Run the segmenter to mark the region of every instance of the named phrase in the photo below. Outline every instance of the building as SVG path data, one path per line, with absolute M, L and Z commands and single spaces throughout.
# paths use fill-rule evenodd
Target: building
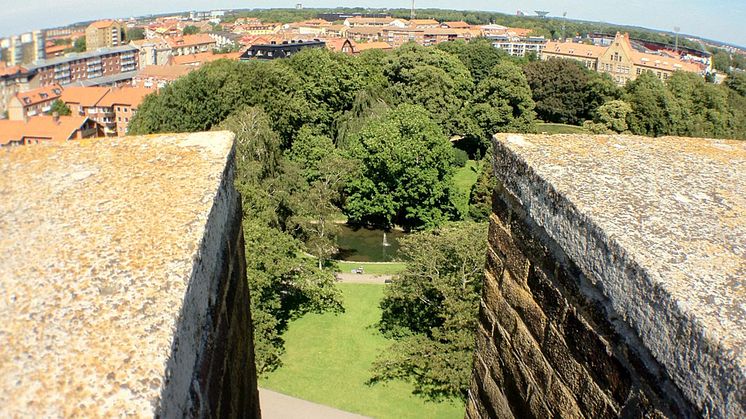
M 39 87 L 38 79 L 34 78 L 35 72 L 21 66 L 6 66 L 0 62 L 0 118 L 3 118 L 7 111 L 7 106 L 9 102 L 17 93 L 26 91 L 34 88 Z
M 46 58 L 46 37 L 43 31 L 38 30 L 19 35 L 15 35 L 0 41 L 0 56 L 4 57 L 4 61 L 10 66 L 28 64 Z
M 21 120 L 49 112 L 54 101 L 60 98 L 62 93 L 62 88 L 58 85 L 51 85 L 18 93 L 9 100 L 8 107 L 8 118 L 11 120 Z
M 632 46 L 628 34 L 622 34 L 618 33 L 609 47 L 581 44 L 570 42 L 548 42 L 540 57 L 544 60 L 558 58 L 572 59 L 582 62 L 584 66 L 592 70 L 609 74 L 615 82 L 621 85 L 645 72 L 650 72 L 663 81 L 667 80 L 674 71 L 687 71 L 704 75 L 707 67 L 700 63 L 683 60 L 677 57 L 663 54 L 654 54 L 635 50 Z
M 193 54 L 210 51 L 216 47 L 216 42 L 210 35 L 202 33 L 191 35 L 186 35 L 179 37 L 166 38 L 166 41 L 170 47 L 172 55 L 175 56 Z
M 137 69 L 139 57 L 138 49 L 133 46 L 126 45 L 110 48 L 102 48 L 98 50 L 81 53 L 75 53 L 60 57 L 39 61 L 28 67 L 29 70 L 35 72 L 39 86 L 46 86 L 54 84 L 65 85 L 75 82 L 109 76 L 116 74 L 130 72 Z
M 96 122 L 84 116 L 54 116 L 38 116 L 24 120 L 0 120 L 0 147 L 17 146 L 21 145 L 36 144 L 48 141 L 64 141 L 87 138 L 94 138 L 102 135 L 102 129 Z
M 325 39 L 326 47 L 330 49 L 331 51 L 344 53 L 350 55 L 357 53 L 356 43 L 348 39 L 340 38 L 331 38 L 329 39 Z
M 453 29 L 467 29 L 471 28 L 471 25 L 463 21 L 447 21 L 441 23 L 441 27 Z
M 259 59 L 268 60 L 286 58 L 306 48 L 325 48 L 325 42 L 319 40 L 307 41 L 298 40 L 300 41 L 287 41 L 280 43 L 252 45 L 249 49 L 242 54 L 240 60 Z
M 169 64 L 173 56 L 171 46 L 162 37 L 154 37 L 154 38 L 130 41 L 130 45 L 137 48 L 139 57 L 138 62 L 138 69 L 142 69 L 148 66 L 155 65 L 164 65 Z
M 172 58 L 171 64 L 177 65 L 200 66 L 203 64 L 220 59 L 237 60 L 240 58 L 241 54 L 240 52 L 227 53 L 223 54 L 216 54 L 212 52 L 202 52 L 204 53 L 176 56 Z
M 71 115 L 84 116 L 90 117 L 100 123 L 105 124 L 108 122 L 103 115 L 99 115 L 96 107 L 99 101 L 108 93 L 110 89 L 106 87 L 91 87 L 71 86 L 64 89 L 60 99 L 63 102 L 71 109 Z
M 490 35 L 485 38 L 491 40 L 493 46 L 506 51 L 509 55 L 514 56 L 523 57 L 532 53 L 539 57 L 546 46 L 548 41 L 543 36 L 537 37 L 522 37 L 506 33 L 501 35 Z
M 104 126 L 105 134 L 110 135 L 123 136 L 127 134 L 128 125 L 131 119 L 144 99 L 148 94 L 153 93 L 152 89 L 141 87 L 123 87 L 125 88 L 111 89 L 96 105 L 98 113 L 106 116 L 108 121 Z
M 356 53 L 360 53 L 364 51 L 375 49 L 387 51 L 393 49 L 393 47 L 387 43 L 382 41 L 372 41 L 374 42 L 369 42 L 359 43 L 355 45 Z
M 408 23 L 405 19 L 398 19 L 390 17 L 362 17 L 356 16 L 354 17 L 346 18 L 344 21 L 344 25 L 349 27 L 372 26 L 392 26 L 402 28 L 407 27 Z
M 132 81 L 132 86 L 137 87 L 142 87 L 152 89 L 158 89 L 162 88 L 181 77 L 182 77 L 198 67 L 185 65 L 153 65 L 145 68 L 137 73 Z
M 86 39 L 86 50 L 93 51 L 100 48 L 115 47 L 121 46 L 126 44 L 125 37 L 125 25 L 120 22 L 112 20 L 104 20 L 91 23 L 86 29 L 85 33 Z
M 215 41 L 217 49 L 226 48 L 233 48 L 239 46 L 242 35 L 236 33 L 224 31 L 213 31 L 208 33 L 208 37 L 209 36 Z
M 409 27 L 418 28 L 437 28 L 441 26 L 437 20 L 431 19 L 411 19 L 407 22 Z

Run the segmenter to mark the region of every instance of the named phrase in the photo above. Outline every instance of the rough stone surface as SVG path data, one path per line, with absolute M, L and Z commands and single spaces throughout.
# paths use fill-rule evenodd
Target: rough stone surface
M 0 402 L 0 416 L 167 416 L 259 416 L 255 375 L 239 201 L 233 185 L 233 143 L 231 133 L 217 132 L 87 140 L 57 144 L 11 148 L 0 152 L 0 250 L 4 257 L 0 267 Z
M 648 138 L 624 136 L 541 136 L 504 134 L 495 137 L 495 171 L 498 181 L 490 232 L 490 260 L 480 316 L 483 325 L 497 318 L 515 318 L 518 323 L 512 331 L 498 325 L 493 349 L 481 344 L 477 357 L 488 365 L 496 365 L 509 385 L 504 389 L 514 415 L 520 416 L 542 404 L 558 415 L 579 410 L 585 416 L 683 416 L 744 417 L 746 410 L 746 242 L 746 146 L 745 142 L 683 138 Z M 485 410 L 477 393 L 485 387 L 476 364 L 470 397 L 470 417 L 479 417 Z M 489 283 L 497 279 L 500 289 Z

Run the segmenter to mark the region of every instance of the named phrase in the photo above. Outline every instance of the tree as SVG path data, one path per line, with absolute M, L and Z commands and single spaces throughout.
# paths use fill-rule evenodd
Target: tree
M 76 38 L 73 43 L 72 49 L 69 51 L 74 52 L 85 52 L 87 47 L 86 46 L 86 40 L 84 36 L 83 36 Z
M 496 186 L 496 179 L 493 172 L 492 159 L 491 152 L 485 156 L 481 166 L 481 170 L 477 180 L 470 191 L 469 204 L 469 215 L 472 220 L 477 222 L 486 221 L 492 212 L 492 196 Z
M 437 48 L 456 56 L 466 67 L 472 75 L 475 84 L 477 84 L 487 77 L 495 66 L 503 60 L 507 59 L 507 53 L 503 50 L 493 47 L 490 41 L 482 38 L 478 38 L 467 43 L 462 41 L 448 42 L 443 42 L 437 45 Z
M 390 54 L 384 67 L 384 73 L 390 84 L 396 103 L 418 104 L 425 108 L 447 136 L 462 135 L 472 130 L 472 123 L 463 111 L 470 98 L 473 87 L 473 80 L 467 68 L 456 57 L 437 49 L 427 48 L 411 43 L 398 48 Z
M 145 38 L 145 32 L 144 28 L 138 27 L 133 27 L 135 28 L 128 29 L 126 33 L 126 39 L 130 41 L 135 40 L 140 40 Z
M 680 118 L 676 128 L 676 134 L 690 136 L 728 137 L 731 133 L 729 122 L 731 115 L 728 102 L 728 90 L 720 86 L 707 83 L 698 74 L 680 71 L 676 71 L 669 77 L 666 87 L 672 94 L 679 108 Z
M 732 90 L 742 96 L 746 97 L 746 73 L 734 71 L 729 75 L 725 81 L 725 85 Z
M 416 392 L 432 399 L 451 397 L 465 398 L 470 379 L 474 342 L 473 332 L 476 326 L 480 292 L 484 276 L 487 231 L 486 225 L 469 222 L 448 223 L 438 229 L 414 234 L 404 239 L 400 251 L 408 261 L 406 270 L 386 288 L 381 304 L 382 316 L 379 326 L 382 332 L 395 342 L 379 355 L 373 366 L 372 383 L 401 379 L 412 383 Z
M 492 135 L 497 132 L 530 132 L 535 121 L 534 104 L 528 84 L 525 76 L 518 66 L 509 61 L 503 61 L 495 66 L 476 88 L 473 100 L 474 104 L 471 110 L 474 119 L 481 129 L 481 138 L 488 143 Z
M 621 100 L 612 100 L 600 106 L 596 111 L 596 116 L 594 121 L 603 125 L 607 129 L 614 132 L 621 133 L 628 131 L 627 117 L 632 112 L 632 108 L 630 104 Z
M 281 356 L 284 351 L 284 343 L 281 336 L 290 320 L 309 312 L 343 311 L 339 290 L 335 286 L 335 278 L 332 272 L 315 268 L 313 261 L 300 255 L 301 251 L 300 243 L 288 235 L 249 219 L 245 219 L 243 225 L 246 248 L 251 250 L 246 252 L 246 267 L 251 295 L 251 308 L 254 331 L 255 360 L 258 373 L 263 374 L 273 370 L 281 365 Z
M 589 70 L 575 60 L 551 59 L 550 60 L 530 62 L 523 67 L 536 105 L 536 112 L 542 121 L 560 123 L 579 124 L 586 120 L 591 118 L 595 109 L 609 99 L 618 99 L 618 90 L 610 79 Z
M 279 136 L 271 129 L 269 119 L 264 111 L 256 107 L 245 107 L 232 114 L 217 126 L 216 130 L 228 130 L 235 133 L 237 174 L 236 183 L 249 183 L 253 180 L 259 181 L 279 175 L 281 155 Z
M 350 155 L 358 161 L 360 170 L 347 184 L 344 211 L 351 223 L 387 227 L 396 224 L 408 229 L 419 229 L 433 227 L 452 217 L 456 212 L 451 200 L 453 176 L 451 144 L 423 107 L 416 105 L 401 105 L 385 114 L 380 118 L 369 121 L 359 134 L 359 138 L 350 148 Z
M 187 27 L 186 25 L 182 31 L 184 36 L 185 35 L 191 35 L 196 34 L 200 32 L 200 29 L 196 26 L 192 25 L 188 25 Z
M 713 55 L 712 60 L 713 66 L 715 69 L 726 73 L 730 71 L 731 63 L 730 55 L 724 50 L 717 49 L 717 50 Z
M 58 99 L 52 103 L 49 113 L 51 114 L 56 113 L 61 116 L 67 116 L 71 114 L 71 110 L 70 109 L 65 103 Z
M 632 111 L 628 116 L 627 121 L 631 132 L 638 135 L 646 135 L 653 136 L 670 135 L 676 133 L 680 120 L 680 110 L 675 98 L 666 88 L 664 84 L 651 72 L 644 72 L 634 80 L 627 82 L 625 88 L 626 92 L 625 99 L 632 107 Z

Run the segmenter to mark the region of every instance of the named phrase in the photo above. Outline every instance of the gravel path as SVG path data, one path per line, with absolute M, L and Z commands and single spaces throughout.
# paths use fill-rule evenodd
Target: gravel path
M 289 396 L 266 389 L 260 388 L 259 393 L 262 419 L 366 419 L 367 417 L 347 412 L 337 409 Z
M 342 273 L 336 273 L 336 276 L 339 282 L 346 283 L 352 283 L 375 284 L 384 284 L 386 280 L 390 280 L 394 275 L 376 274 L 364 274 Z

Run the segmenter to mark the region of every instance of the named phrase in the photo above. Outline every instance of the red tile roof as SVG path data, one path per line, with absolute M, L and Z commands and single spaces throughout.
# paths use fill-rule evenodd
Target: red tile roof
M 24 92 L 17 93 L 16 97 L 24 107 L 30 106 L 49 101 L 55 100 L 61 96 L 63 90 L 58 84 L 42 87 Z
M 140 87 L 121 87 L 123 88 L 113 89 L 108 93 L 98 102 L 97 106 L 106 107 L 111 107 L 117 105 L 122 105 L 134 108 L 138 108 L 145 96 L 146 96 L 154 91 L 151 89 Z
M 60 99 L 67 104 L 70 103 L 74 103 L 84 107 L 90 107 L 94 106 L 109 92 L 109 88 L 105 87 L 90 87 L 72 86 L 64 89 Z
M 83 116 L 61 116 L 56 120 L 51 116 L 38 116 L 27 119 L 29 121 L 4 120 L 0 120 L 0 145 L 5 145 L 12 141 L 19 141 L 25 138 L 37 138 L 46 139 L 54 141 L 62 141 L 70 139 L 77 130 L 84 125 L 88 118 Z
M 217 42 L 207 34 L 200 33 L 198 34 L 190 35 L 186 35 L 179 37 L 171 37 L 166 39 L 168 43 L 171 48 L 177 48 L 182 47 L 195 46 L 207 44 L 214 44 Z

